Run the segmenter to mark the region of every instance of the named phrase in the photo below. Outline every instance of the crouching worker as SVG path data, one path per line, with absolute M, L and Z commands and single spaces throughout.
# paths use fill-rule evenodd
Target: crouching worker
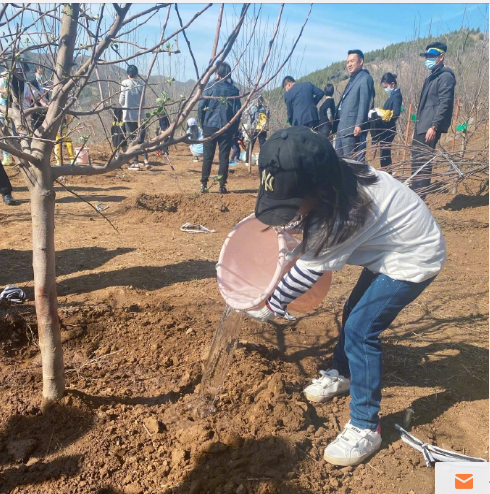
M 326 136 L 305 127 L 292 127 L 275 133 L 263 146 L 259 156 L 259 171 L 261 179 L 255 210 L 256 217 L 266 225 L 279 226 L 288 224 L 299 215 L 303 234 L 302 255 L 282 280 L 263 309 L 246 312 L 261 322 L 275 317 L 291 318 L 287 311 L 288 304 L 310 288 L 325 270 L 339 271 L 346 263 L 365 267 L 343 308 L 342 327 L 335 347 L 331 368 L 320 372 L 321 376 L 304 390 L 306 398 L 313 402 L 323 402 L 350 391 L 350 420 L 340 435 L 325 448 L 324 460 L 336 465 L 358 465 L 381 447 L 381 432 L 379 420 L 382 380 L 382 354 L 379 335 L 391 324 L 402 309 L 415 300 L 439 273 L 446 259 L 445 241 L 438 225 L 423 201 L 411 190 L 387 173 L 354 161 L 339 158 Z

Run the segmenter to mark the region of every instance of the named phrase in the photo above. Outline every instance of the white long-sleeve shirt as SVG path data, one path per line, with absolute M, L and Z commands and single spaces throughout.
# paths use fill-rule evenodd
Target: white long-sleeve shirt
M 123 110 L 123 122 L 138 122 L 140 104 L 143 92 L 143 84 L 133 79 L 126 79 L 121 84 L 121 91 L 119 97 L 119 103 Z M 144 113 L 143 108 L 145 104 L 144 100 L 141 105 L 142 109 L 141 114 L 141 118 L 144 119 Z
M 446 258 L 446 244 L 439 226 L 427 207 L 417 194 L 387 173 L 372 169 L 378 177 L 378 182 L 366 187 L 373 200 L 373 213 L 355 235 L 340 244 L 324 248 L 317 257 L 307 244 L 306 251 L 280 283 L 269 301 L 271 307 L 277 314 L 281 314 L 286 305 L 310 288 L 324 271 L 338 271 L 346 264 L 362 266 L 375 273 L 382 273 L 396 280 L 420 283 L 438 274 L 444 265 Z

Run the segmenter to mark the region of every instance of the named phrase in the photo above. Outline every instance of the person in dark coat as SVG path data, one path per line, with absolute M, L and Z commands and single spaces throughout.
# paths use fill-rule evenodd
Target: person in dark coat
M 389 96 L 382 109 L 377 108 L 370 110 L 369 115 L 378 117 L 374 121 L 376 133 L 375 142 L 380 142 L 381 146 L 380 151 L 380 163 L 382 168 L 388 167 L 392 164 L 391 151 L 391 145 L 396 135 L 396 122 L 401 113 L 402 101 L 402 95 L 400 90 L 397 85 L 397 75 L 387 72 L 381 77 L 381 84 L 385 91 Z
M 435 42 L 427 45 L 426 52 L 419 54 L 425 58 L 425 66 L 430 72 L 424 83 L 418 105 L 417 118 L 412 145 L 412 174 L 417 172 L 423 166 L 425 167 L 418 173 L 423 175 L 423 178 L 414 177 L 411 187 L 415 191 L 426 188 L 431 184 L 432 163 L 427 163 L 426 154 L 427 147 L 434 149 L 442 134 L 447 132 L 450 127 L 452 118 L 456 80 L 454 72 L 444 65 L 445 54 L 447 50 L 447 45 L 440 42 Z M 418 195 L 424 197 L 427 190 Z
M 198 105 L 198 115 L 203 131 L 203 138 L 211 136 L 227 125 L 241 108 L 238 88 L 234 84 L 230 77 L 231 69 L 229 63 L 221 62 L 217 68 L 215 80 L 208 83 L 203 93 L 203 98 Z M 232 137 L 239 127 L 239 118 L 228 129 L 213 139 L 203 143 L 203 159 L 201 185 L 201 193 L 208 192 L 207 185 L 217 144 L 219 147 L 219 168 L 218 172 L 219 182 L 219 193 L 228 193 L 225 185 L 227 181 Z
M 291 126 L 306 126 L 312 128 L 318 127 L 319 123 L 319 118 L 317 105 L 323 97 L 324 93 L 321 89 L 309 82 L 302 82 L 296 83 L 295 79 L 290 76 L 286 76 L 283 80 L 282 85 L 286 92 L 284 96 L 287 109 L 287 118 Z
M 360 50 L 349 50 L 347 58 L 346 66 L 350 76 L 349 81 L 340 99 L 336 112 L 335 120 L 339 120 L 337 131 L 336 146 L 337 155 L 344 156 L 352 155 L 359 151 L 362 141 L 361 137 L 366 130 L 368 125 L 368 112 L 373 107 L 374 89 L 374 82 L 368 71 L 363 68 L 364 62 L 364 53 Z
M 327 83 L 324 89 L 324 93 L 326 98 L 322 104 L 319 109 L 320 127 L 317 129 L 327 137 L 331 135 L 335 112 L 335 102 L 333 96 L 334 92 L 334 88 L 333 84 Z

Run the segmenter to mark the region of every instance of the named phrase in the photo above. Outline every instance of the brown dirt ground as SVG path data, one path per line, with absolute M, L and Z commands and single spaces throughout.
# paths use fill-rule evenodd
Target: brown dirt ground
M 401 422 L 407 406 L 415 410 L 412 432 L 422 440 L 471 455 L 488 458 L 488 191 L 473 196 L 460 184 L 458 195 L 443 195 L 430 199 L 430 206 L 446 235 L 449 257 L 444 271 L 416 302 L 404 310 L 383 337 L 385 361 L 382 413 L 383 441 L 381 450 L 368 462 L 357 467 L 337 468 L 322 461 L 322 450 L 348 420 L 348 396 L 315 406 L 306 402 L 300 391 L 329 361 L 338 330 L 342 306 L 361 268 L 349 267 L 334 275 L 330 293 L 319 308 L 293 323 L 261 324 L 243 317 L 238 346 L 214 414 L 199 420 L 186 407 L 196 396 L 210 343 L 225 306 L 216 284 L 215 267 L 223 240 L 235 224 L 253 211 L 258 177 L 240 164 L 229 178 L 230 195 L 198 194 L 200 163 L 193 163 L 184 145 L 170 150 L 175 171 L 159 157 L 150 171 L 130 172 L 125 169 L 97 177 L 67 177 L 65 185 L 95 205 L 100 202 L 110 206 L 104 212 L 119 232 L 86 204 L 57 185 L 56 230 L 58 288 L 68 392 L 59 404 L 41 414 L 41 366 L 33 302 L 0 311 L 0 493 L 235 493 L 239 494 L 294 493 L 373 493 L 428 494 L 434 492 L 434 470 L 426 468 L 421 455 L 402 443 L 393 425 Z M 9 169 L 19 207 L 0 207 L 0 259 L 0 287 L 13 283 L 23 287 L 32 301 L 33 293 L 30 242 L 30 215 L 27 189 L 16 169 Z M 178 229 L 187 220 L 214 229 L 217 233 L 191 235 Z

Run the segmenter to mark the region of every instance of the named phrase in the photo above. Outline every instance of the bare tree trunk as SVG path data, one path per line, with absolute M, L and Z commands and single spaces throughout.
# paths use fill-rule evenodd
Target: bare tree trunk
M 63 356 L 61 344 L 61 334 L 58 314 L 55 269 L 54 221 L 55 203 L 55 194 L 49 164 L 41 170 L 33 167 L 29 168 L 36 176 L 36 181 L 28 180 L 32 185 L 30 188 L 31 204 L 33 256 L 33 263 L 35 294 L 35 304 L 38 323 L 39 341 L 42 359 L 43 381 L 43 401 L 51 401 L 60 399 L 64 395 L 65 386 Z

